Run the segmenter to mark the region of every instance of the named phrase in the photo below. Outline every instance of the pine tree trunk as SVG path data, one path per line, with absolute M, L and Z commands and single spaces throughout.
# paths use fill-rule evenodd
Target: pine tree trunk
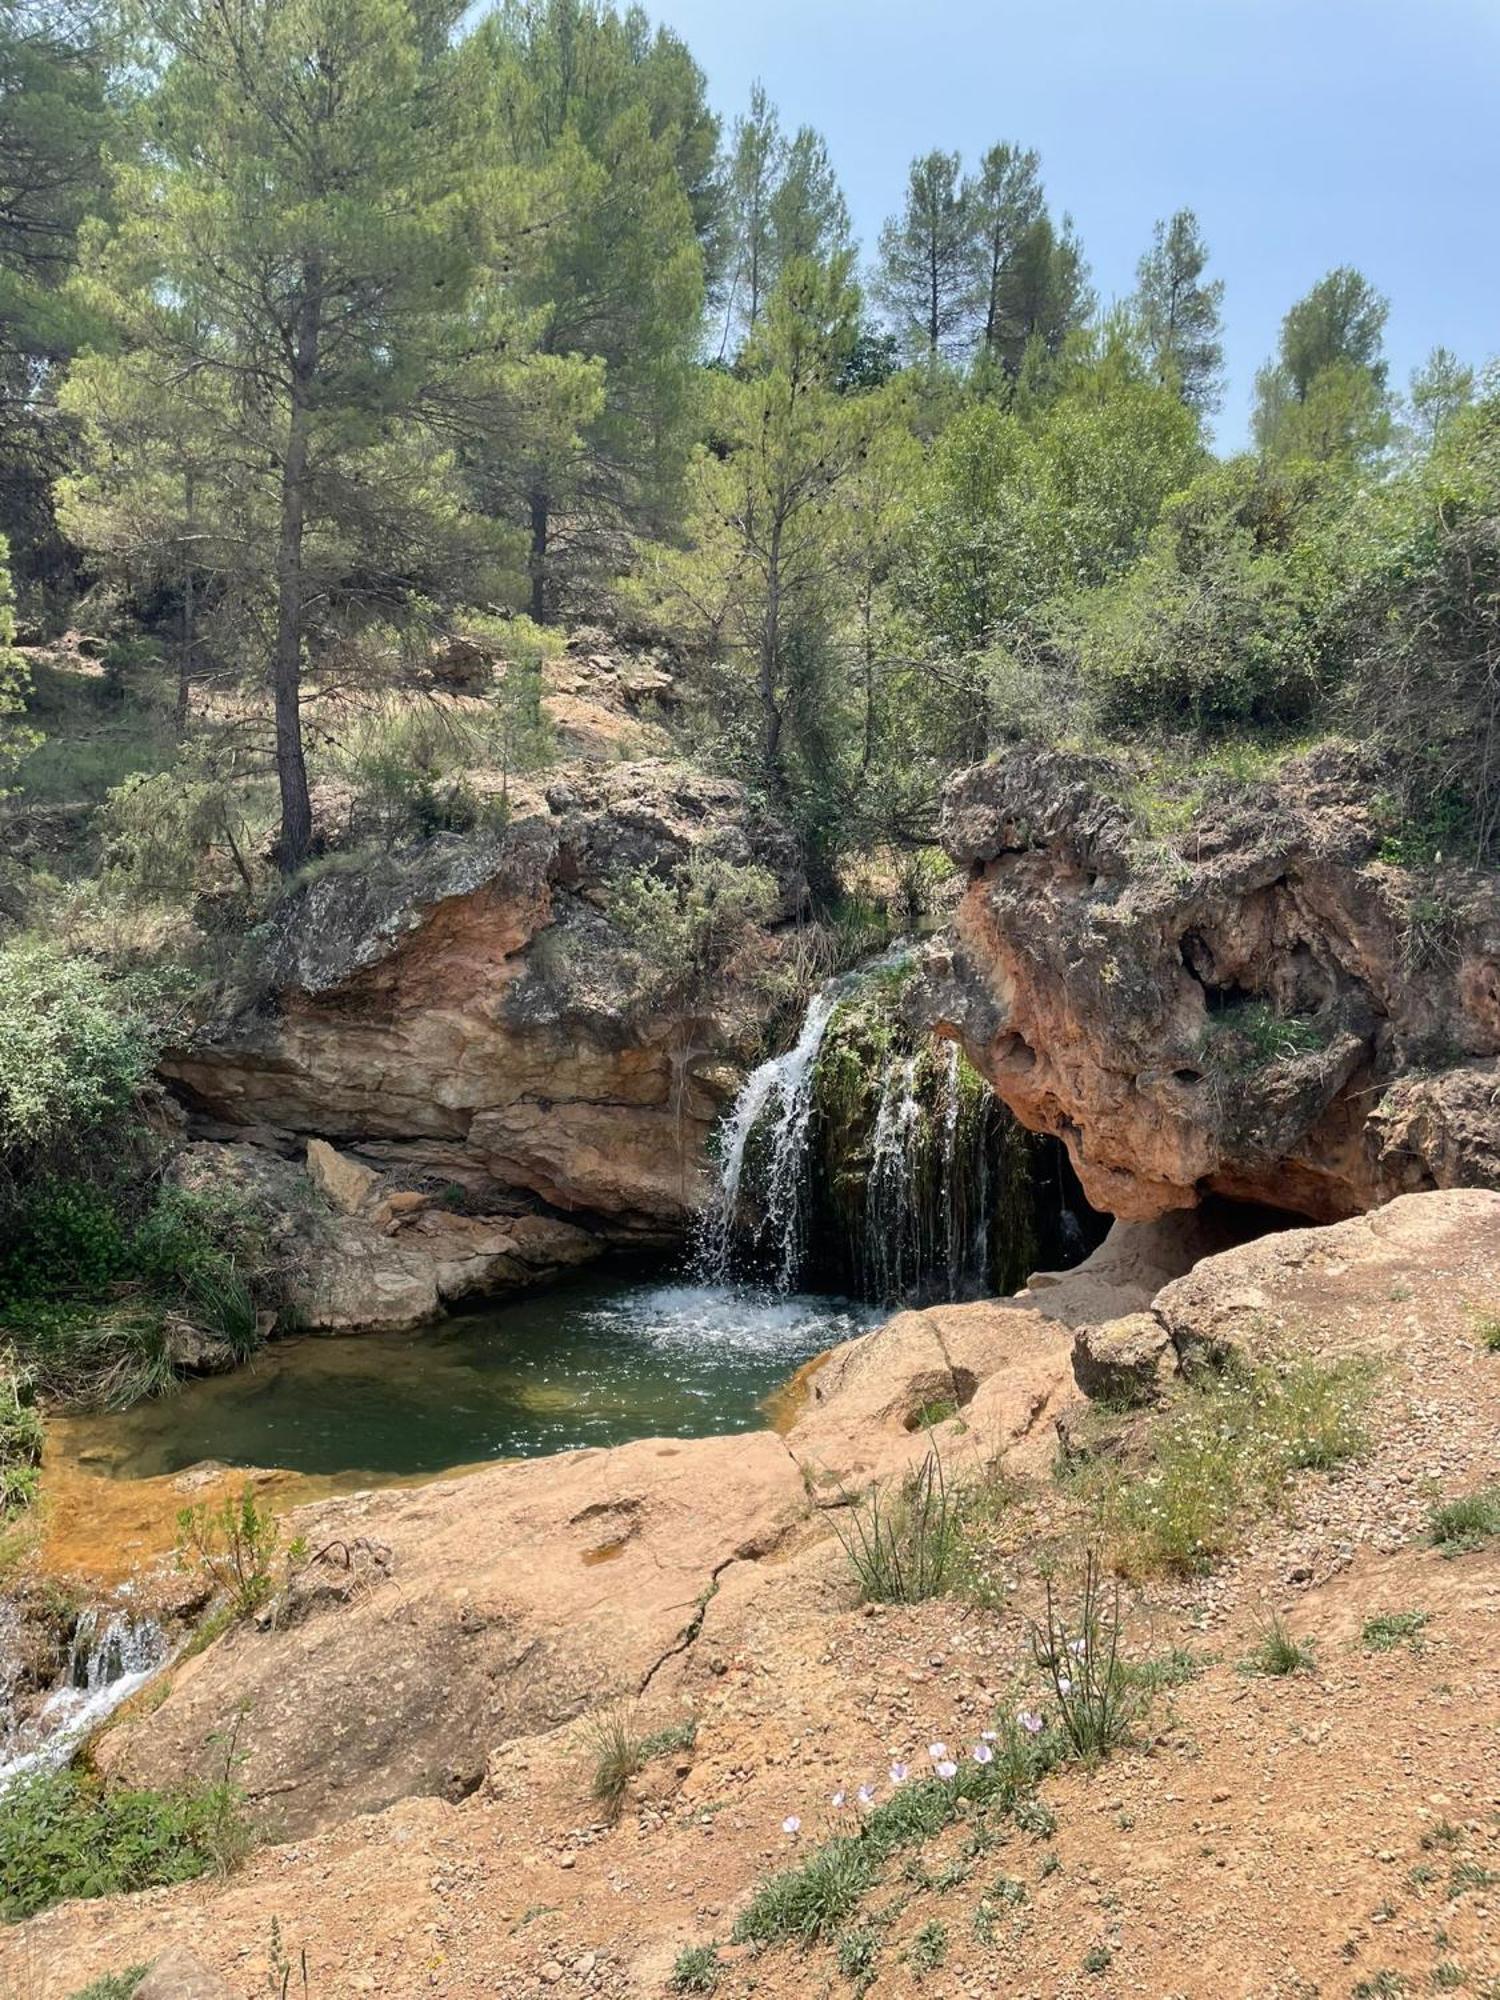
M 300 688 L 303 633 L 303 562 L 311 420 L 311 392 L 317 369 L 320 327 L 320 271 L 312 261 L 304 269 L 292 372 L 287 444 L 282 470 L 277 568 L 277 624 L 272 670 L 275 716 L 275 754 L 282 809 L 276 861 L 283 874 L 292 874 L 308 858 L 312 843 L 312 818 L 300 718 Z
M 530 520 L 531 534 L 529 563 L 530 579 L 530 616 L 541 625 L 549 622 L 549 604 L 547 562 L 550 516 L 548 495 L 534 492 L 530 499 Z

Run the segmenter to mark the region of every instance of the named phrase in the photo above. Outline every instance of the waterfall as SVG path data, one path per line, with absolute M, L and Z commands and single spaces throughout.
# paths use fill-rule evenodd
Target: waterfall
M 11 1673 L 5 1734 L 0 1740 L 0 1791 L 20 1777 L 65 1766 L 85 1739 L 113 1710 L 150 1680 L 167 1662 L 171 1649 L 167 1636 L 155 1619 L 136 1616 L 124 1608 L 94 1607 L 82 1613 L 75 1628 L 67 1667 L 35 1713 L 23 1723 L 14 1718 L 15 1675 Z
M 721 1128 L 718 1177 L 697 1234 L 696 1273 L 708 1283 L 755 1279 L 784 1294 L 801 1288 L 850 1292 L 879 1303 L 962 1298 L 1022 1283 L 1037 1246 L 1038 1200 L 1051 1194 L 1036 1171 L 1038 1144 L 1021 1131 L 952 1041 L 934 1042 L 902 1009 L 908 953 L 899 951 L 825 983 L 811 999 L 792 1046 L 750 1072 Z
M 760 1064 L 746 1078 L 723 1129 L 718 1182 L 700 1225 L 695 1262 L 698 1274 L 707 1282 L 725 1283 L 732 1275 L 747 1149 L 763 1120 L 769 1117 L 767 1161 L 756 1236 L 779 1244 L 775 1288 L 790 1292 L 800 1259 L 804 1149 L 811 1108 L 814 1068 L 826 1031 L 840 1000 L 860 975 L 845 973 L 825 982 L 810 1002 L 795 1042 L 789 1050 Z

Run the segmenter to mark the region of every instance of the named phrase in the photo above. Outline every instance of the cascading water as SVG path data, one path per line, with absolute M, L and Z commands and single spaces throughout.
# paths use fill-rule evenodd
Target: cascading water
M 811 1001 L 792 1048 L 760 1065 L 746 1080 L 723 1128 L 718 1182 L 699 1233 L 698 1275 L 717 1284 L 748 1277 L 786 1292 L 799 1288 L 841 1290 L 883 1303 L 974 1296 L 1019 1285 L 1039 1248 L 1055 1249 L 1060 1216 L 1052 1213 L 1054 1186 L 1062 1204 L 1059 1175 L 1039 1172 L 1048 1143 L 1024 1134 L 952 1042 L 936 1043 L 904 1017 L 902 1004 L 908 955 L 902 951 L 825 984 Z
M 35 1771 L 58 1769 L 69 1761 L 82 1742 L 110 1713 L 146 1683 L 166 1664 L 172 1650 L 166 1634 L 156 1620 L 117 1608 L 100 1607 L 87 1610 L 78 1619 L 65 1671 L 32 1714 L 23 1720 L 17 1719 L 15 1704 L 17 1674 L 0 1670 L 0 1677 L 7 1681 L 4 1732 L 0 1737 L 0 1790 Z
M 907 954 L 898 946 L 865 969 L 826 980 L 810 1002 L 796 1040 L 787 1051 L 760 1064 L 746 1078 L 723 1129 L 717 1186 L 700 1223 L 694 1261 L 697 1274 L 704 1282 L 722 1284 L 732 1281 L 746 1223 L 742 1202 L 747 1153 L 763 1129 L 765 1150 L 752 1229 L 757 1253 L 770 1264 L 778 1292 L 791 1292 L 801 1265 L 805 1240 L 806 1147 L 812 1110 L 816 1065 L 826 1031 L 842 1000 L 867 977 L 900 964 Z

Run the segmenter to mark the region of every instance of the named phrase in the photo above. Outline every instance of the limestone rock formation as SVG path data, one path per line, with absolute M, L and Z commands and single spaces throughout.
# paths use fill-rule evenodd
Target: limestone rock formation
M 598 1255 L 604 1247 L 599 1235 L 559 1217 L 520 1210 L 473 1215 L 452 1210 L 428 1193 L 386 1185 L 390 1177 L 368 1169 L 321 1141 L 307 1146 L 307 1171 L 266 1145 L 192 1142 L 177 1157 L 172 1171 L 179 1184 L 197 1193 L 226 1192 L 251 1201 L 267 1228 L 291 1323 L 313 1331 L 395 1331 L 417 1326 L 463 1298 L 502 1293 L 544 1283 Z
M 1407 1191 L 1500 1182 L 1500 900 L 1494 878 L 1456 867 L 1416 872 L 1383 862 L 1369 804 L 1377 782 L 1356 753 L 1326 745 L 1286 768 L 1276 784 L 1211 791 L 1186 830 L 1166 841 L 1148 839 L 1126 805 L 1130 774 L 1104 760 L 1023 746 L 957 777 L 945 802 L 944 842 L 968 876 L 953 949 L 933 951 L 924 1003 L 930 1020 L 953 1035 L 1024 1124 L 1064 1139 L 1092 1202 L 1122 1218 L 1148 1218 L 1217 1193 L 1331 1220 Z
M 466 1190 L 477 1213 L 500 1212 L 518 1194 L 621 1240 L 661 1240 L 676 1234 L 701 1197 L 705 1141 L 748 1046 L 757 1013 L 732 965 L 708 984 L 648 966 L 607 914 L 614 878 L 642 867 L 667 875 L 695 851 L 766 867 L 780 882 L 788 914 L 804 894 L 783 838 L 757 823 L 738 785 L 651 761 L 557 779 L 543 808 L 494 833 L 441 836 L 353 872 L 334 869 L 303 888 L 255 952 L 263 990 L 236 995 L 221 1019 L 167 1059 L 163 1072 L 193 1112 L 195 1136 L 219 1140 L 259 1139 L 290 1153 L 324 1140 L 357 1158 L 334 1201 L 362 1207 L 362 1172 L 384 1169 Z

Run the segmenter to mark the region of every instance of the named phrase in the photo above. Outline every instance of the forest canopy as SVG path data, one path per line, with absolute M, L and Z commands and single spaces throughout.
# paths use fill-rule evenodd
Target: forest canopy
M 318 818 L 318 772 L 349 779 L 382 839 L 469 822 L 466 755 L 519 772 L 550 754 L 540 686 L 552 635 L 588 621 L 665 651 L 681 679 L 680 752 L 745 779 L 797 836 L 816 893 L 835 898 L 850 855 L 930 846 L 946 775 L 1020 734 L 1055 742 L 1277 746 L 1344 731 L 1382 758 L 1392 841 L 1405 853 L 1493 859 L 1500 823 L 1494 744 L 1500 641 L 1500 388 L 1481 367 L 1440 348 L 1407 386 L 1392 383 L 1383 347 L 1388 302 L 1359 270 L 1337 264 L 1288 310 L 1257 384 L 1251 449 L 1218 456 L 1207 426 L 1222 397 L 1225 289 L 1202 221 L 1186 203 L 1149 230 L 1130 297 L 1101 301 L 1075 223 L 1048 194 L 1045 161 L 1013 130 L 970 162 L 941 147 L 909 162 L 902 200 L 862 259 L 830 148 L 811 126 L 788 130 L 763 88 L 721 123 L 691 49 L 642 11 L 591 0 L 505 0 L 478 17 L 447 0 L 128 0 L 116 10 L 0 2 L 0 782 L 64 784 L 35 655 L 68 627 L 97 635 L 111 697 L 150 712 L 149 747 L 96 789 L 105 876 L 138 892 L 212 878 L 258 911 L 267 892 L 349 836 Z M 505 671 L 456 753 L 420 719 L 331 727 L 329 690 L 385 703 L 409 666 L 481 643 Z M 192 854 L 165 858 L 169 822 Z

